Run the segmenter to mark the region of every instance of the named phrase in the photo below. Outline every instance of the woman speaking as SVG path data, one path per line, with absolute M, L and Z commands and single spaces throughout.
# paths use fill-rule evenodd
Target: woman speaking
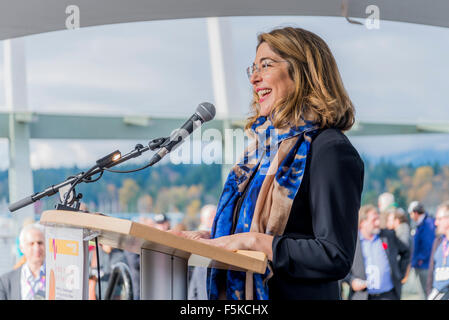
M 248 147 L 240 161 L 234 165 L 226 180 L 211 232 L 185 232 L 184 236 L 231 250 L 250 250 L 263 251 L 268 257 L 269 265 L 265 275 L 226 270 L 210 269 L 207 283 L 209 299 L 340 299 L 338 280 L 346 276 L 352 265 L 357 236 L 357 222 L 363 184 L 364 166 L 357 152 L 342 132 L 350 129 L 354 122 L 354 108 L 343 85 L 334 57 L 325 42 L 314 33 L 298 28 L 287 27 L 259 35 L 255 61 L 246 71 L 253 89 L 252 115 L 247 121 L 246 127 L 255 140 Z

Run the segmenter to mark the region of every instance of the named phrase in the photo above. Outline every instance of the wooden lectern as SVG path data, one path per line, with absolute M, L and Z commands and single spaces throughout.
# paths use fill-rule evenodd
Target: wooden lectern
M 141 300 L 152 300 L 167 299 L 186 300 L 187 296 L 188 265 L 192 265 L 259 273 L 265 273 L 267 265 L 267 256 L 262 252 L 240 250 L 235 252 L 206 244 L 199 241 L 187 239 L 168 232 L 162 231 L 155 228 L 128 220 L 115 218 L 100 214 L 55 210 L 49 210 L 42 213 L 40 222 L 45 225 L 81 228 L 90 230 L 98 233 L 99 242 L 110 246 L 140 254 L 141 272 L 140 282 Z

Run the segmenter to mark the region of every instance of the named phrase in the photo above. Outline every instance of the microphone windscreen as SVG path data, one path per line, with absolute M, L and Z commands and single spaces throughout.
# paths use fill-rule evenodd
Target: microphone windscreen
M 216 112 L 215 108 L 213 104 L 206 102 L 202 102 L 204 103 L 199 104 L 196 110 L 197 114 L 201 117 L 204 122 L 206 122 L 212 120 L 215 116 Z
M 22 199 L 14 203 L 10 204 L 8 208 L 10 212 L 13 212 L 19 209 L 29 205 L 29 204 L 33 203 L 32 195 L 27 197 Z

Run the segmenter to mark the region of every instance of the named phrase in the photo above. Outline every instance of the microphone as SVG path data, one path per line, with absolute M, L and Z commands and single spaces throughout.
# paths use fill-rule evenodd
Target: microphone
M 33 196 L 29 196 L 27 197 L 22 199 L 14 203 L 9 205 L 8 208 L 10 212 L 13 212 L 17 210 L 26 206 L 27 206 L 35 201 L 33 198 Z
M 183 140 L 204 123 L 213 119 L 216 113 L 215 108 L 213 104 L 206 102 L 202 102 L 204 103 L 199 104 L 195 112 L 180 128 L 175 130 L 170 136 L 167 141 L 163 143 L 158 151 L 151 159 L 149 165 L 153 165 L 159 161 L 167 154 L 178 147 L 183 141 Z

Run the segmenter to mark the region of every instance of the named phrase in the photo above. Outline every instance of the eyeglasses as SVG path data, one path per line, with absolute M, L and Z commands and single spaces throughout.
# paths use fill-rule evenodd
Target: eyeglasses
M 289 61 L 284 60 L 280 60 L 278 61 L 270 59 L 266 59 L 262 61 L 261 66 L 258 65 L 253 63 L 253 65 L 249 67 L 248 66 L 246 70 L 248 78 L 249 79 L 251 79 L 252 75 L 256 72 L 260 73 L 261 74 L 265 73 L 268 69 L 268 68 L 273 66 L 273 63 L 287 62 Z

